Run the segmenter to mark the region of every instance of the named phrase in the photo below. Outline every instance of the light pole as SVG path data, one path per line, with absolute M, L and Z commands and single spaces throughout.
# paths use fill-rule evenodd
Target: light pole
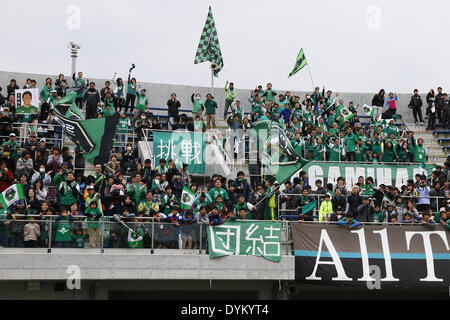
M 78 50 L 82 47 L 78 45 L 73 42 L 68 43 L 68 47 L 71 51 L 72 65 L 72 71 L 71 73 L 72 75 L 76 73 L 76 59 L 78 56 Z

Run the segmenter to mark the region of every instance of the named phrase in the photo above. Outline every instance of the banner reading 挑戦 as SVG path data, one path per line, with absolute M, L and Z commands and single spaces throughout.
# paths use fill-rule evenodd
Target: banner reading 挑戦
M 228 221 L 221 225 L 208 227 L 207 232 L 209 247 L 209 252 L 210 258 L 215 258 L 230 255 L 247 255 L 262 256 L 267 259 L 276 262 L 281 261 L 281 234 L 282 224 L 279 222 L 266 221 L 268 222 L 250 221 Z
M 415 175 L 424 173 L 428 179 L 431 175 L 434 167 L 433 165 L 426 165 L 425 169 L 421 168 L 419 163 L 412 165 L 388 165 L 379 163 L 377 164 L 367 164 L 324 162 L 310 162 L 304 166 L 301 170 L 306 172 L 308 178 L 311 183 L 313 191 L 315 188 L 314 181 L 321 179 L 325 185 L 328 183 L 336 184 L 339 177 L 344 177 L 347 186 L 354 186 L 358 181 L 358 179 L 361 175 L 365 179 L 368 177 L 373 177 L 376 185 L 383 184 L 400 188 L 402 185 L 406 185 L 409 179 L 415 180 Z M 299 175 L 294 175 L 292 179 L 297 176 Z
M 367 285 L 371 288 L 378 283 L 379 287 L 397 285 L 418 286 L 437 285 L 448 286 L 450 282 L 450 252 L 448 238 L 448 231 L 442 226 L 431 227 L 424 225 L 399 226 L 391 225 L 367 225 L 350 230 L 345 227 L 334 224 L 291 223 L 294 246 L 296 280 L 304 282 L 355 285 Z
M 27 89 L 19 89 L 15 90 L 15 106 L 17 114 L 37 114 L 39 110 L 39 103 L 40 93 L 38 88 L 31 88 Z
M 205 144 L 204 135 L 201 133 L 177 132 L 153 132 L 153 151 L 155 158 L 155 163 L 158 167 L 160 159 L 164 159 L 168 162 L 171 158 L 180 169 L 182 164 L 188 164 L 188 169 L 190 173 L 205 173 L 205 163 L 204 156 Z

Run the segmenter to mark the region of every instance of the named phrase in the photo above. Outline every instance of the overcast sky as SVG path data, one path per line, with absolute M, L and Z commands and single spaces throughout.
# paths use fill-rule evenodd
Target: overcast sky
M 450 43 L 446 36 L 449 29 L 450 2 L 433 0 L 424 1 L 376 0 L 316 0 L 312 1 L 288 0 L 213 0 L 209 1 L 153 0 L 54 0 L 36 1 L 27 0 L 19 2 L 2 1 L 0 25 L 3 41 L 7 40 L 7 46 L 0 49 L 0 70 L 35 73 L 70 74 L 71 63 L 67 42 L 74 41 L 82 46 L 78 61 L 78 70 L 84 71 L 86 77 L 111 78 L 115 70 L 124 78 L 132 62 L 136 64 L 134 75 L 138 81 L 205 86 L 210 84 L 209 63 L 193 65 L 195 54 L 208 11 L 208 5 L 212 8 L 224 61 L 224 67 L 214 85 L 221 88 L 226 80 L 234 81 L 236 88 L 251 88 L 271 81 L 275 89 L 309 90 L 313 86 L 306 68 L 291 78 L 287 78 L 294 65 L 299 49 L 304 48 L 315 84 L 343 92 L 377 92 L 380 88 L 401 93 L 409 93 L 416 87 L 422 92 L 441 86 L 448 88 L 450 72 Z M 76 5 L 81 9 L 80 29 L 69 29 L 66 24 L 70 16 L 66 9 L 71 5 Z M 376 6 L 371 12 L 367 11 L 369 6 Z M 379 7 L 379 20 L 376 12 Z

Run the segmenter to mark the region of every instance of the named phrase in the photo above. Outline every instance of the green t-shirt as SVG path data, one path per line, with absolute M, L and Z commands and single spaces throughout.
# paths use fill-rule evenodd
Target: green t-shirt
M 88 228 L 95 229 L 99 228 L 100 224 L 99 219 L 96 219 L 96 217 L 102 216 L 102 212 L 100 208 L 93 209 L 89 207 L 85 209 L 85 214 L 87 217 L 87 222 Z
M 357 162 L 361 162 L 363 161 L 363 157 L 366 151 L 370 149 L 369 148 L 363 144 L 359 148 L 360 153 L 358 154 L 357 150 L 356 152 L 356 156 L 355 158 Z
M 79 234 L 74 234 L 72 237 L 73 244 L 74 248 L 84 248 L 85 246 L 85 234 L 77 235 Z
M 426 148 L 422 145 L 423 146 L 416 145 L 415 152 L 415 157 L 414 161 L 417 162 L 425 162 L 426 160 Z
M 58 242 L 66 241 L 70 241 L 72 240 L 71 233 L 71 223 L 69 220 L 69 216 L 65 217 L 63 217 L 58 221 L 56 223 L 56 230 L 55 241 Z
M 338 146 L 334 144 L 330 149 L 329 160 L 330 161 L 340 161 L 342 152 L 342 146 Z
M 147 97 L 145 95 L 137 94 L 137 97 L 136 108 L 140 110 L 145 111 L 147 106 L 148 104 L 149 106 L 149 101 Z
M 128 81 L 127 94 L 133 95 L 136 95 L 136 91 L 137 85 L 132 83 L 131 80 L 129 83 Z
M 346 152 L 356 152 L 356 145 L 357 139 L 356 135 L 352 133 L 351 135 L 345 135 L 344 139 L 344 143 L 347 148 L 346 147 Z
M 125 117 L 126 118 L 120 118 L 118 126 L 118 133 L 128 133 L 129 126 L 130 122 L 129 118 Z
M 223 188 L 218 189 L 214 187 L 208 192 L 213 202 L 215 202 L 218 195 L 222 196 L 223 200 L 225 201 L 229 199 L 228 194 Z

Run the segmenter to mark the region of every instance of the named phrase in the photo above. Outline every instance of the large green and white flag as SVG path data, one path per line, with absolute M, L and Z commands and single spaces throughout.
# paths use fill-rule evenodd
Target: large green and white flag
M 282 184 L 305 165 L 310 162 L 297 153 L 290 142 L 280 124 L 276 122 L 271 122 L 267 121 L 259 121 L 252 129 L 252 133 L 254 134 L 260 139 L 264 141 L 264 148 L 262 151 L 262 163 L 263 163 L 266 175 L 274 175 L 279 184 Z
M 187 210 L 191 209 L 195 199 L 196 195 L 189 187 L 185 186 L 184 186 L 181 197 L 181 209 L 183 209 Z
M 368 116 L 373 117 L 375 110 L 375 108 L 366 104 L 363 104 L 362 110 L 363 108 L 363 113 Z
M 209 255 L 211 259 L 229 255 L 246 255 L 261 256 L 274 262 L 279 262 L 281 259 L 281 238 L 282 226 L 281 222 L 243 220 L 237 221 L 226 221 L 224 224 L 216 226 L 209 226 L 207 229 Z
M 194 64 L 202 63 L 208 61 L 217 65 L 217 67 L 214 71 L 214 75 L 218 78 L 218 74 L 222 69 L 224 65 L 219 42 L 216 29 L 211 7 L 209 9 L 208 16 L 202 32 L 198 48 L 195 57 Z
M 303 48 L 302 48 L 299 53 L 297 57 L 295 65 L 293 70 L 289 75 L 288 77 L 291 77 L 307 65 L 307 63 Z
M 14 184 L 1 193 L 0 198 L 0 202 L 2 205 L 4 209 L 6 209 L 13 204 L 13 203 L 17 201 L 25 198 L 25 195 L 23 189 L 22 184 Z
M 84 157 L 90 164 L 106 164 L 109 160 L 109 155 L 112 148 L 118 125 L 120 118 L 120 113 L 115 113 L 114 115 L 104 118 L 85 120 L 83 115 L 74 102 L 76 98 L 76 92 L 72 92 L 60 101 L 52 110 L 56 111 L 58 121 L 63 128 L 65 135 L 75 144 L 81 149 Z

